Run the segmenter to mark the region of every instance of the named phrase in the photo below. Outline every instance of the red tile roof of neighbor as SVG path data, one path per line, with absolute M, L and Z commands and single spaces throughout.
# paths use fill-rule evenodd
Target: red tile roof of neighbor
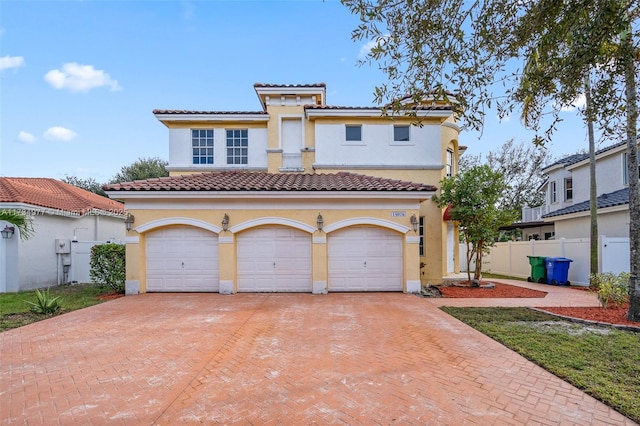
M 94 210 L 100 210 L 114 214 L 124 214 L 124 205 L 118 202 L 52 178 L 22 178 L 0 177 L 0 203 L 20 203 L 73 213 L 81 215 L 88 214 Z
M 342 172 L 331 174 L 270 173 L 262 172 L 232 171 L 222 171 L 220 172 L 208 172 L 188 175 L 165 177 L 153 179 L 108 185 L 102 188 L 108 191 L 413 191 L 435 191 L 437 187 L 430 185 Z
M 367 106 L 363 107 L 351 106 L 341 106 L 319 105 L 305 105 L 304 108 L 306 110 L 352 110 L 356 109 L 369 110 L 382 111 L 382 107 L 377 107 Z M 449 111 L 453 108 L 449 105 L 436 105 L 434 106 L 422 106 L 407 108 L 410 110 L 417 110 L 421 111 L 428 110 L 438 110 Z
M 207 111 L 185 110 L 172 110 L 154 109 L 152 113 L 155 114 L 167 114 L 178 115 L 182 114 L 193 115 L 209 115 L 207 114 L 216 115 L 268 115 L 267 111 Z
M 307 88 L 322 87 L 326 87 L 326 83 L 320 82 L 322 83 L 304 84 L 279 84 L 257 83 L 254 84 L 254 88 L 262 87 L 267 88 L 276 88 L 280 87 L 289 88 Z

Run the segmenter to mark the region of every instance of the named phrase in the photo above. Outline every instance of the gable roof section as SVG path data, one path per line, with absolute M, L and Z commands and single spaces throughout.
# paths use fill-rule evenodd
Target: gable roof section
M 627 204 L 629 203 L 629 187 L 609 193 L 601 194 L 597 199 L 597 208 L 599 209 Z M 553 217 L 588 211 L 590 208 L 590 201 L 588 200 L 546 214 L 542 216 L 544 218 Z
M 124 215 L 124 205 L 118 202 L 52 178 L 22 178 L 0 177 L 0 203 L 15 203 L 26 204 L 60 211 L 82 216 L 94 212 L 101 212 L 111 215 Z
M 544 167 L 542 170 L 545 170 L 557 165 L 562 165 L 565 167 L 567 167 L 577 163 L 585 160 L 589 158 L 589 153 L 580 153 L 578 154 L 573 154 L 562 158 Z M 626 140 L 606 147 L 596 151 L 595 154 L 597 156 L 606 152 L 614 149 L 626 144 Z
M 232 171 L 221 171 L 166 177 L 109 185 L 102 187 L 107 191 L 246 191 L 285 191 L 289 192 L 302 191 L 369 191 L 386 192 L 395 191 L 428 192 L 438 190 L 435 186 L 398 180 L 374 177 L 344 172 L 329 174 L 272 173 L 260 172 Z

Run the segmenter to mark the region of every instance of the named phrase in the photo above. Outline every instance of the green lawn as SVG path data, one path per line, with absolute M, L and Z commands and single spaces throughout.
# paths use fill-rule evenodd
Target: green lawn
M 34 290 L 15 293 L 0 293 L 0 332 L 15 328 L 47 318 L 49 316 L 38 315 L 31 312 L 31 306 L 24 301 L 30 301 L 34 302 L 36 299 Z M 60 296 L 62 300 L 62 309 L 57 315 L 97 304 L 102 302 L 98 297 L 112 291 L 109 287 L 92 284 L 78 284 L 74 285 L 64 285 L 50 288 L 51 297 Z
M 501 343 L 544 368 L 555 375 L 565 380 L 635 421 L 640 423 L 640 333 L 618 330 L 613 328 L 589 326 L 561 320 L 556 317 L 525 308 L 466 308 L 442 307 L 446 312 Z

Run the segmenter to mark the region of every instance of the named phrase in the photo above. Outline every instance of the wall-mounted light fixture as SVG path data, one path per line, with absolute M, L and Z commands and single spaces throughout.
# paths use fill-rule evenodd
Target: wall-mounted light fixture
M 419 222 L 415 214 L 414 214 L 410 217 L 410 221 L 412 225 L 414 232 L 417 232 L 418 230 Z
M 222 220 L 222 227 L 223 231 L 228 231 L 229 227 L 229 216 L 225 213 Z
M 317 217 L 317 229 L 320 231 L 324 230 L 323 229 L 323 225 L 324 223 L 322 215 L 319 213 Z
M 5 228 L 1 231 L 0 232 L 2 236 L 3 239 L 9 239 L 14 235 L 15 231 L 15 227 L 11 226 L 5 226 Z
M 135 220 L 135 218 L 133 215 L 129 214 L 127 214 L 127 216 L 125 220 L 125 226 L 127 231 L 130 231 Z

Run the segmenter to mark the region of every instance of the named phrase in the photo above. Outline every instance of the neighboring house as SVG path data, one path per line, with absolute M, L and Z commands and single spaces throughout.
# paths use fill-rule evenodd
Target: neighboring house
M 450 106 L 438 104 L 414 107 L 415 117 L 383 117 L 380 108 L 327 106 L 324 83 L 304 85 L 254 84 L 262 109 L 254 112 L 154 110 L 155 117 L 169 129 L 169 177 L 105 186 L 108 196 L 125 202 L 134 219 L 133 228 L 127 235 L 127 292 L 176 291 L 244 292 L 265 291 L 294 291 L 320 293 L 331 291 L 419 291 L 421 282 L 438 283 L 455 269 L 457 230 L 452 222 L 443 220 L 442 211 L 430 200 L 442 178 L 457 171 L 459 129 Z
M 21 240 L 18 229 L 5 222 L 0 222 L 0 230 L 7 228 L 9 238 L 1 238 L 0 243 L 0 292 L 13 292 L 50 286 L 73 281 L 73 272 L 88 271 L 88 260 L 83 243 L 91 241 L 121 240 L 125 237 L 124 205 L 120 203 L 54 179 L 44 178 L 22 178 L 0 177 L 0 209 L 9 209 L 23 214 L 32 219 L 33 236 L 27 240 Z
M 525 234 L 523 239 L 527 239 L 527 235 L 534 237 L 533 232 L 538 232 L 535 239 L 566 238 L 580 238 L 589 236 L 590 222 L 590 187 L 589 154 L 575 154 L 561 159 L 542 169 L 548 177 L 541 189 L 545 191 L 546 196 L 544 205 L 540 207 L 523 209 L 523 224 L 518 224 Z M 598 234 L 609 237 L 629 237 L 629 215 L 628 206 L 629 202 L 626 141 L 596 151 L 596 181 L 598 212 Z M 535 227 L 536 222 L 540 228 Z

